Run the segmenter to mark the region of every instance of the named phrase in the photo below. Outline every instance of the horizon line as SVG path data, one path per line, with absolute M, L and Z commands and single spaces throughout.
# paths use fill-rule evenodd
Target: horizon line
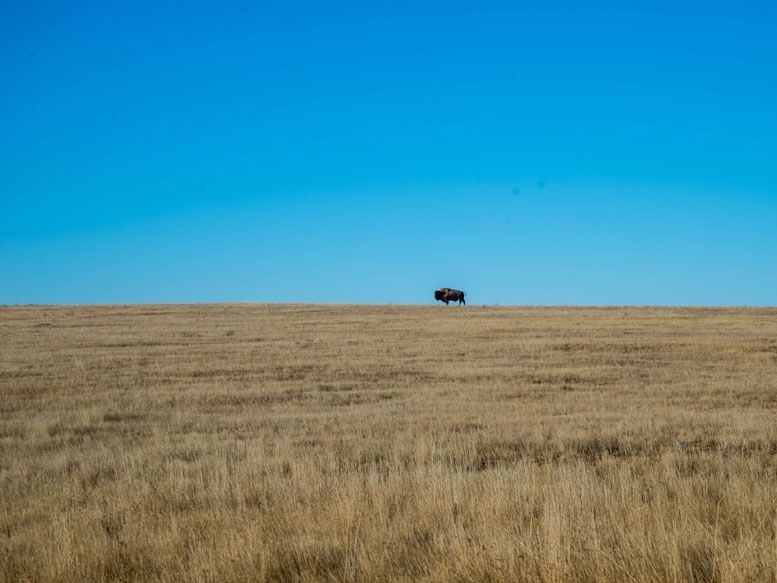
M 366 302 L 300 301 L 164 301 L 160 302 L 136 302 L 116 303 L 108 302 L 74 303 L 0 303 L 0 308 L 58 308 L 105 307 L 194 306 L 314 306 L 407 307 L 472 308 L 557 308 L 580 309 L 594 308 L 603 309 L 631 308 L 654 309 L 658 308 L 707 309 L 732 309 L 736 308 L 757 309 L 777 309 L 777 304 L 613 304 L 582 304 L 570 303 L 548 304 L 512 304 L 490 303 L 447 306 L 437 303 Z

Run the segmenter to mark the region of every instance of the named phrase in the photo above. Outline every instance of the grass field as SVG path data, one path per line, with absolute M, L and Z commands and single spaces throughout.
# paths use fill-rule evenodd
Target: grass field
M 760 581 L 777 579 L 777 309 L 538 308 L 284 305 L 201 305 L 0 308 L 0 578 L 7 580 L 181 579 L 210 580 L 628 580 Z

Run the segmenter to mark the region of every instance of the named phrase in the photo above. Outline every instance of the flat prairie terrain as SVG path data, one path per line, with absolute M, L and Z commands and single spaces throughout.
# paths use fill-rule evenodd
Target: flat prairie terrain
M 777 309 L 558 308 L 284 305 L 161 305 L 153 306 L 0 308 L 0 579 L 74 581 L 116 579 L 193 580 L 443 580 L 760 581 L 777 579 Z

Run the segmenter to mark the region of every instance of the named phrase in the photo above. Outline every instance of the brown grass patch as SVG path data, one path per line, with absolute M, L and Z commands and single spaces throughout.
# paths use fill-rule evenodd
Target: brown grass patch
M 0 308 L 0 579 L 69 581 L 123 579 L 412 581 L 416 580 L 667 580 L 712 581 L 773 580 L 777 577 L 777 397 L 777 309 L 525 308 L 255 305 Z

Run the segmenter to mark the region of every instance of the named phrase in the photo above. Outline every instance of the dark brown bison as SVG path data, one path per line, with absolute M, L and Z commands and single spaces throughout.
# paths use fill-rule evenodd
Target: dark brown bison
M 465 293 L 459 290 L 455 290 L 448 288 L 442 288 L 435 291 L 434 296 L 436 301 L 443 301 L 447 306 L 451 301 L 455 302 L 458 301 L 460 306 L 462 304 L 466 305 L 465 297 Z

